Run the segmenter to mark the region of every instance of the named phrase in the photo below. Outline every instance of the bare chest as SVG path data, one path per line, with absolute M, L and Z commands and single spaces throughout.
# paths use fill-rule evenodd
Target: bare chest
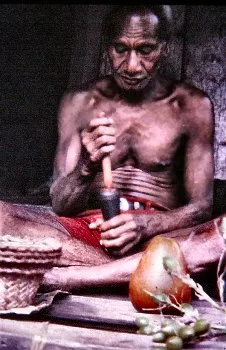
M 111 155 L 113 169 L 125 165 L 131 165 L 146 171 L 155 170 L 159 170 L 170 165 L 174 159 L 177 152 L 181 145 L 181 140 L 184 132 L 184 128 L 181 116 L 177 106 L 166 102 L 158 101 L 138 106 L 132 105 L 127 105 L 120 102 L 113 103 L 108 104 L 110 114 L 114 121 L 116 133 L 116 146 L 115 150 Z M 100 109 L 106 106 L 99 106 Z
M 155 103 L 151 103 L 143 108 L 122 107 L 117 109 L 113 117 L 115 122 L 116 130 L 116 147 L 115 151 L 112 155 L 112 161 L 114 166 L 129 164 L 144 170 L 149 170 L 160 169 L 169 166 L 174 160 L 179 148 L 181 147 L 181 142 L 184 131 L 183 123 L 178 112 L 173 106 Z

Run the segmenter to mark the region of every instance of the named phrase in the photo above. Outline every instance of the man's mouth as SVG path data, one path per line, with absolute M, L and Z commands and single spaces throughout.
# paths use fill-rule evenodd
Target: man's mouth
M 121 76 L 121 78 L 126 84 L 131 85 L 136 85 L 140 84 L 143 79 L 139 78 L 134 78 L 126 76 Z

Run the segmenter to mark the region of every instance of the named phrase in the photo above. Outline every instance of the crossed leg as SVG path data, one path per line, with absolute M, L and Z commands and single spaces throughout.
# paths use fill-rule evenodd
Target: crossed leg
M 136 268 L 142 255 L 144 247 L 143 246 L 140 252 L 126 257 L 116 259 L 107 255 L 103 250 L 86 244 L 83 242 L 72 237 L 54 217 L 55 216 L 50 209 L 37 206 L 22 205 L 18 205 L 2 202 L 0 204 L 0 234 L 14 234 L 18 236 L 39 239 L 53 238 L 59 242 L 62 246 L 62 256 L 58 265 L 45 274 L 43 282 L 43 290 L 63 289 L 73 291 L 79 290 L 83 288 L 104 287 L 119 286 L 128 284 L 131 274 Z M 184 255 L 190 275 L 195 275 L 217 265 L 221 254 L 224 248 L 224 240 L 218 229 L 219 218 L 207 223 L 191 228 L 182 229 L 162 234 L 168 237 L 174 237 L 177 241 Z

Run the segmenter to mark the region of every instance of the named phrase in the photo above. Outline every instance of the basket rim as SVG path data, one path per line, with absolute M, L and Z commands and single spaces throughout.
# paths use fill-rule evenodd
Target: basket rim
M 21 269 L 22 268 L 1 268 L 0 266 L 0 281 L 4 274 L 4 278 L 7 274 L 7 276 L 15 275 L 14 274 L 23 276 L 24 275 L 42 275 L 46 273 L 47 271 L 51 269 L 51 267 L 48 266 L 40 268 L 31 268 L 25 267 Z
M 45 240 L 38 239 L 23 238 L 17 236 L 7 235 L 3 235 L 1 236 L 0 237 L 0 254 L 3 253 L 3 254 L 7 252 L 16 253 L 20 252 L 21 253 L 25 254 L 25 253 L 29 254 L 37 252 L 42 254 L 60 252 L 62 248 L 61 244 L 57 241 L 53 239 L 48 238 Z

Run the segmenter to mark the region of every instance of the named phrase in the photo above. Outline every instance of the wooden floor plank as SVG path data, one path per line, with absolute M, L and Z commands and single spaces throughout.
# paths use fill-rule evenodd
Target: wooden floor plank
M 0 349 L 9 350 L 40 350 L 44 350 L 97 349 L 104 349 L 108 350 L 117 349 L 150 349 L 151 344 L 151 340 L 149 336 L 127 333 L 121 333 L 103 330 L 92 329 L 53 324 L 46 322 L 22 321 L 15 320 L 1 319 L 0 334 Z M 220 336 L 217 342 L 214 338 L 186 346 L 186 349 L 221 350 L 225 350 L 226 337 Z
M 89 296 L 73 296 L 71 295 L 55 302 L 51 306 L 48 310 L 48 315 L 56 319 L 59 318 L 66 320 L 97 323 L 95 324 L 109 325 L 119 327 L 119 326 L 130 327 L 132 328 L 135 327 L 135 318 L 142 314 L 138 313 L 133 307 L 130 301 L 126 300 L 113 299 L 109 298 L 101 298 Z M 155 324 L 159 323 L 161 319 L 161 315 L 152 315 L 148 315 L 151 322 Z
M 57 319 L 70 320 L 71 322 L 78 321 L 87 323 L 100 324 L 104 326 L 111 325 L 112 328 L 121 326 L 135 328 L 135 318 L 144 314 L 135 310 L 128 298 L 124 298 L 123 300 L 111 298 L 87 296 L 78 296 L 70 295 L 54 302 L 48 310 L 47 316 L 57 320 Z M 208 303 L 204 301 L 196 301 L 192 303 L 194 307 L 197 307 L 202 317 L 204 317 L 212 323 L 226 325 L 226 314 L 224 314 L 220 311 L 214 308 Z M 161 320 L 161 315 L 157 314 L 147 314 L 147 316 L 153 324 L 158 324 Z
M 16 315 L 12 315 L 8 318 L 3 315 L 0 320 L 0 349 L 9 350 L 52 350 L 89 349 L 93 350 L 104 349 L 108 350 L 117 349 L 150 349 L 151 338 L 147 336 L 136 334 L 136 328 L 135 321 L 136 317 L 144 314 L 136 312 L 128 298 L 96 296 L 69 295 L 56 299 L 50 307 L 34 315 L 30 319 L 22 318 L 18 319 Z M 213 308 L 206 301 L 196 301 L 191 304 L 197 307 L 201 315 L 213 323 L 220 325 L 226 325 L 225 314 Z M 226 335 L 219 335 L 214 338 L 203 339 L 201 343 L 189 344 L 185 349 L 221 350 L 226 350 Z M 153 324 L 159 324 L 162 316 L 158 314 L 145 314 Z

